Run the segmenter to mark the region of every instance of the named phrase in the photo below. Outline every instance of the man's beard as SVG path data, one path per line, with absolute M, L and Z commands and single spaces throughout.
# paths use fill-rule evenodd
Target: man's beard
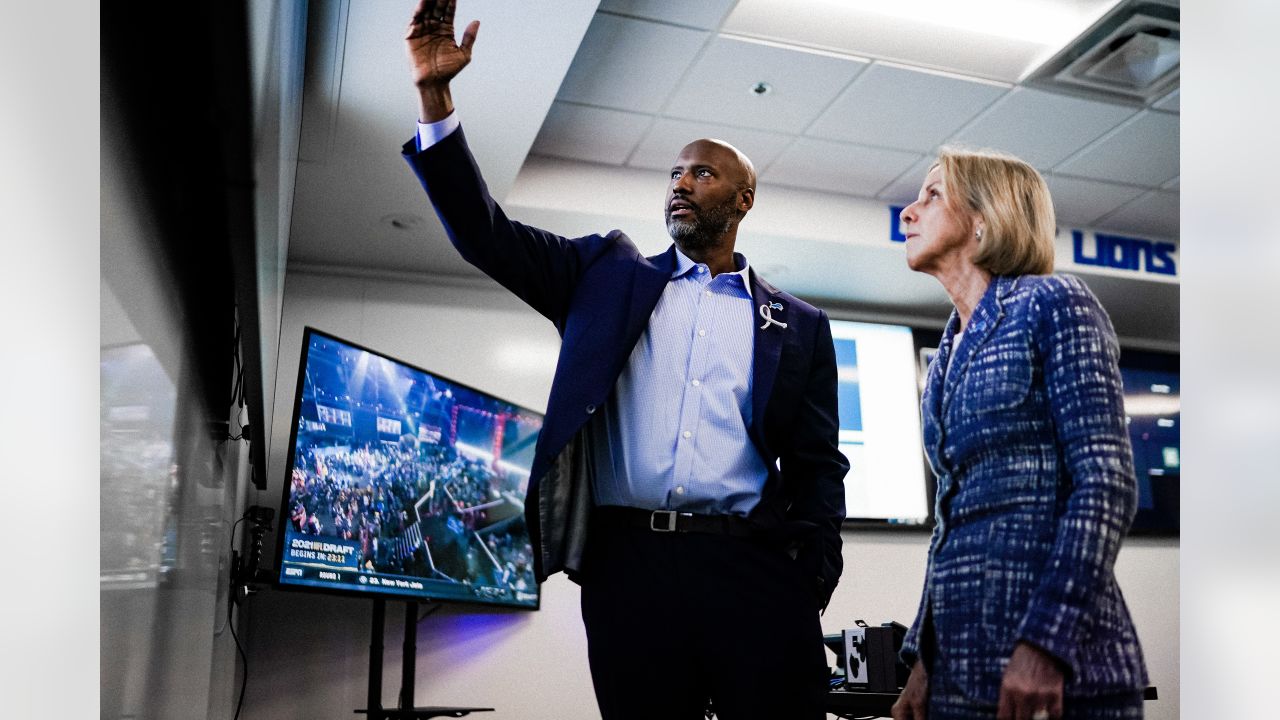
M 709 208 L 692 210 L 692 219 L 672 219 L 670 210 L 666 210 L 666 223 L 669 234 L 683 250 L 704 250 L 717 246 L 731 228 L 734 221 L 740 218 L 733 198 L 724 203 Z

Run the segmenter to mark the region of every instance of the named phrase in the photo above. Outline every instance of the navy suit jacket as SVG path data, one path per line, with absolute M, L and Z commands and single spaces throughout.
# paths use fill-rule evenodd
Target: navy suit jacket
M 575 580 L 581 571 L 591 503 L 590 416 L 605 403 L 676 266 L 674 246 L 656 257 L 644 257 L 621 231 L 570 239 L 509 220 L 489 193 L 467 145 L 461 128 L 420 153 L 415 140 L 405 144 L 403 154 L 423 185 L 450 238 L 463 257 L 553 322 L 563 339 L 542 430 L 537 442 L 526 504 L 526 517 L 535 550 L 535 570 L 539 581 L 563 569 Z M 788 327 L 756 325 L 753 356 L 753 410 L 749 438 L 769 469 L 761 500 L 748 519 L 794 544 L 797 561 L 815 582 L 814 590 L 824 608 L 842 570 L 840 527 L 844 517 L 843 480 L 849 465 L 837 446 L 836 365 L 829 323 L 825 313 L 767 283 L 751 271 L 753 305 L 782 304 L 772 315 Z
M 1147 676 L 1137 636 L 1113 572 L 1116 555 L 1136 510 L 1136 486 L 1118 365 L 1119 346 L 1104 309 L 1079 278 L 1056 276 L 994 277 L 951 358 L 958 317 L 953 314 L 929 369 L 921 405 L 926 453 L 938 479 L 935 527 L 920 610 L 904 645 L 903 657 L 910 665 L 918 655 L 922 629 L 931 622 L 939 646 L 937 659 L 970 699 L 995 704 L 1006 664 L 1017 641 L 1026 641 L 1052 654 L 1068 668 L 1066 696 L 1085 697 L 1130 692 L 1146 687 Z

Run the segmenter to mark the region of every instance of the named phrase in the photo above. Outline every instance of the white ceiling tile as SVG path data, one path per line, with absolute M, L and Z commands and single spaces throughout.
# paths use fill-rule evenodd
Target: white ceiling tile
M 930 152 L 972 118 L 1008 91 L 1008 87 L 889 65 L 875 64 L 862 73 L 808 131 L 808 135 L 863 144 Z
M 1152 191 L 1098 221 L 1098 227 L 1111 230 L 1130 233 L 1141 236 L 1151 236 L 1175 238 L 1179 237 L 1179 220 L 1180 198 L 1178 193 L 1159 191 Z
M 1059 224 L 1090 226 L 1101 217 L 1142 195 L 1146 190 L 1134 187 L 1102 182 L 1057 176 L 1045 176 L 1050 191 Z
M 1153 104 L 1152 107 L 1162 110 L 1173 112 L 1180 112 L 1180 89 L 1175 89 Z
M 663 170 L 670 168 L 682 148 L 694 140 L 702 138 L 713 138 L 728 142 L 747 155 L 758 170 L 766 167 L 773 162 L 791 141 L 792 137 L 768 132 L 706 123 L 665 118 L 658 120 L 636 149 L 628 164 L 636 167 Z
M 656 112 L 679 81 L 708 36 L 706 32 L 606 14 L 596 13 L 562 84 L 557 99 L 642 112 Z
M 881 190 L 877 197 L 879 199 L 904 205 L 914 201 L 918 196 L 925 177 L 936 158 L 933 154 L 927 154 Z
M 1019 87 L 1013 90 L 971 124 L 951 138 L 951 142 L 996 149 L 1013 154 L 1039 168 L 1052 167 L 1134 114 L 1136 110 L 1132 108 Z
M 530 151 L 539 154 L 596 162 L 621 165 L 635 147 L 653 120 L 651 116 L 614 110 L 554 102 Z
M 667 0 L 602 0 L 598 10 L 651 19 L 657 21 L 706 29 L 716 29 L 737 0 L 701 0 L 694 2 Z
M 1106 180 L 1113 180 L 1154 187 L 1161 185 L 1179 174 L 1179 115 L 1144 110 L 1141 114 L 1082 153 L 1061 164 L 1056 170 L 1066 174 Z
M 770 166 L 759 176 L 762 182 L 782 184 L 833 193 L 873 197 L 884 187 L 921 159 L 920 154 L 803 138 L 794 143 Z
M 721 36 L 713 40 L 697 63 L 691 68 L 663 114 L 687 119 L 734 124 L 792 134 L 801 132 L 819 113 L 868 64 L 862 60 L 822 53 L 807 52 Z M 768 83 L 773 89 L 760 96 L 751 91 L 758 82 Z

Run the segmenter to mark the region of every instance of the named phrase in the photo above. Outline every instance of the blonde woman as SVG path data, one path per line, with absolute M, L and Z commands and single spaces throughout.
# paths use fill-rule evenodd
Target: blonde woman
M 892 716 L 897 719 L 986 718 L 1041 720 L 1061 718 L 1140 718 L 1147 677 L 1139 642 L 1113 573 L 1114 560 L 1135 512 L 1136 485 L 1123 408 L 1117 341 L 1107 314 L 1081 280 L 1052 273 L 1055 225 L 1051 200 L 1042 177 L 1024 161 L 997 153 L 944 150 L 927 174 L 917 200 L 901 212 L 909 268 L 936 277 L 955 306 L 928 372 L 922 407 L 925 449 L 938 480 L 936 516 L 920 610 L 904 644 L 903 659 L 914 669 Z

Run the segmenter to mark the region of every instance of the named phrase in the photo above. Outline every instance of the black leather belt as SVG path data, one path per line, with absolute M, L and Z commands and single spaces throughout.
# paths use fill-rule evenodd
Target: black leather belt
M 654 511 L 622 506 L 598 506 L 593 511 L 593 517 L 596 521 L 659 532 L 714 534 L 747 537 L 761 535 L 761 529 L 744 517 L 733 515 L 707 515 L 676 511 L 658 510 Z

